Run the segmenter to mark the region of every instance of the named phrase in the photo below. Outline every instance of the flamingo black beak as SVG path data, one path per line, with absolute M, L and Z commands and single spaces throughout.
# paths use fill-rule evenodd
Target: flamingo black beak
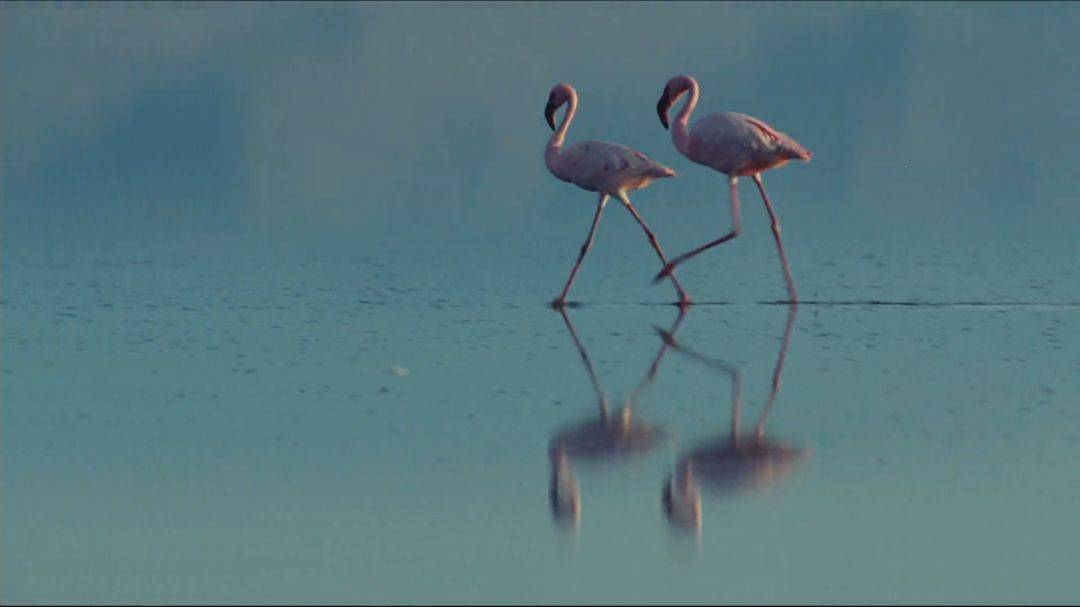
M 665 88 L 664 92 L 657 103 L 656 110 L 661 123 L 665 129 L 669 129 L 668 111 L 672 104 L 672 101 L 669 96 L 667 88 Z
M 546 121 L 552 130 L 555 131 L 556 129 L 554 117 L 555 113 L 561 104 L 557 104 L 549 99 L 549 100 L 545 107 L 544 114 Z

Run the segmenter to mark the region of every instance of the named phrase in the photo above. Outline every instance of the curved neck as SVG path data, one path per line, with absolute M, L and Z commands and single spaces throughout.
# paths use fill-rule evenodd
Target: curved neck
M 673 142 L 677 150 L 685 156 L 689 156 L 690 152 L 689 119 L 696 107 L 699 97 L 699 84 L 692 78 L 687 78 L 688 82 L 687 90 L 689 94 L 686 101 L 677 115 L 671 130 Z
M 687 100 L 678 114 L 676 118 L 676 124 L 687 124 L 690 116 L 695 109 L 699 98 L 699 86 L 696 80 L 687 77 L 688 83 L 687 89 L 689 93 Z
M 576 113 L 578 102 L 576 94 L 572 94 L 569 99 L 568 104 L 568 108 L 562 122 L 549 141 L 548 148 L 549 150 L 561 148 L 570 125 Z

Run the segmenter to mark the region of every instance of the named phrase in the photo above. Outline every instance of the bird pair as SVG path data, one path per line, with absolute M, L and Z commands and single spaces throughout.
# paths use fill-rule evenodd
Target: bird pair
M 642 153 L 622 145 L 603 141 L 583 141 L 564 148 L 565 137 L 577 110 L 578 96 L 572 85 L 560 83 L 551 90 L 545 110 L 545 118 L 554 132 L 545 150 L 545 162 L 550 171 L 559 179 L 600 195 L 591 227 L 562 293 L 552 304 L 556 307 L 563 306 L 579 268 L 591 246 L 604 208 L 611 197 L 618 199 L 630 212 L 641 227 L 664 265 L 653 283 L 669 277 L 678 294 L 680 307 L 693 303 L 673 272 L 677 266 L 700 253 L 737 237 L 742 229 L 737 185 L 739 176 L 752 176 L 769 214 L 791 304 L 798 301 L 788 261 L 782 244 L 780 223 L 762 182 L 761 172 L 784 165 L 791 160 L 809 161 L 813 154 L 788 136 L 756 118 L 733 112 L 712 113 L 696 121 L 691 128 L 688 123 L 699 99 L 699 84 L 692 76 L 680 75 L 669 80 L 657 104 L 657 113 L 665 129 L 670 127 L 673 144 L 680 153 L 693 162 L 707 166 L 728 176 L 731 200 L 732 228 L 722 236 L 669 261 L 652 231 L 630 201 L 628 193 L 648 186 L 656 179 L 675 176 L 674 170 L 652 160 Z M 676 116 L 674 123 L 669 125 L 669 109 L 687 93 L 689 97 Z M 564 105 L 568 106 L 561 124 L 556 128 L 555 112 Z

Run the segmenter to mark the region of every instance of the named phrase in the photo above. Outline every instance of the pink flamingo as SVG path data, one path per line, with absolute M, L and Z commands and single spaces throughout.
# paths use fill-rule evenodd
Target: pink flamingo
M 731 495 L 747 490 L 762 488 L 778 481 L 811 456 L 811 450 L 789 443 L 770 440 L 765 435 L 766 421 L 779 393 L 785 360 L 790 346 L 798 305 L 791 305 L 769 394 L 753 434 L 744 435 L 740 428 L 743 376 L 739 368 L 701 354 L 677 342 L 672 333 L 657 329 L 662 339 L 674 350 L 723 372 L 731 379 L 732 421 L 729 434 L 718 436 L 700 445 L 679 459 L 674 476 L 669 476 L 665 483 L 662 496 L 664 511 L 675 527 L 701 534 L 701 501 L 699 485 L 722 495 Z
M 732 112 L 711 113 L 695 122 L 692 127 L 688 127 L 689 118 L 696 106 L 699 96 L 699 84 L 692 76 L 680 75 L 669 80 L 657 105 L 657 112 L 665 130 L 669 127 L 668 112 L 681 96 L 689 91 L 689 99 L 679 112 L 671 129 L 674 146 L 684 156 L 693 162 L 707 166 L 729 176 L 733 228 L 725 235 L 688 252 L 665 264 L 665 268 L 657 275 L 654 282 L 671 274 L 677 265 L 702 252 L 737 237 L 741 230 L 741 219 L 737 185 L 739 176 L 752 176 L 762 197 L 769 215 L 791 303 L 797 302 L 798 298 L 781 238 L 781 225 L 763 186 L 761 172 L 784 165 L 791 160 L 810 161 L 813 154 L 789 136 L 754 117 Z
M 552 304 L 555 308 L 565 305 L 567 295 L 584 258 L 591 247 L 602 212 L 610 197 L 616 198 L 627 208 L 644 231 L 650 243 L 664 264 L 668 262 L 656 237 L 632 204 L 626 193 L 649 186 L 655 179 L 675 176 L 673 170 L 652 160 L 645 155 L 628 147 L 604 141 L 583 141 L 563 149 L 564 139 L 577 110 L 578 98 L 576 91 L 570 84 L 560 83 L 551 90 L 544 112 L 546 121 L 555 132 L 548 143 L 545 153 L 545 162 L 551 173 L 561 180 L 572 183 L 585 190 L 599 193 L 599 201 L 587 239 L 582 246 L 576 262 L 561 294 Z M 690 305 L 691 300 L 671 271 L 667 271 L 678 294 L 680 306 Z M 556 130 L 554 114 L 563 104 L 569 104 L 564 119 Z
M 666 437 L 663 430 L 644 421 L 632 411 L 639 397 L 654 381 L 666 352 L 674 341 L 674 337 L 686 314 L 688 307 L 680 307 L 678 314 L 670 329 L 662 334 L 671 338 L 671 343 L 665 341 L 657 353 L 647 373 L 627 398 L 622 409 L 614 413 L 610 410 L 609 401 L 587 352 L 564 307 L 559 307 L 559 311 L 569 332 L 597 396 L 599 416 L 586 419 L 563 428 L 552 436 L 548 451 L 551 470 L 549 493 L 551 507 L 556 520 L 579 524 L 581 506 L 580 487 L 572 469 L 572 464 L 585 461 L 618 461 L 649 452 Z

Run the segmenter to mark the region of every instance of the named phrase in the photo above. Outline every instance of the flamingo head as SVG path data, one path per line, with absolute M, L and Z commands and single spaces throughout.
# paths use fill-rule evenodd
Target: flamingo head
M 672 78 L 668 81 L 656 106 L 658 116 L 665 129 L 669 129 L 669 124 L 668 113 L 670 109 L 684 93 L 692 88 L 696 81 L 690 76 L 680 75 Z
M 556 521 L 574 527 L 580 522 L 581 508 L 580 488 L 577 479 L 570 468 L 569 462 L 565 454 L 561 450 L 551 455 L 552 473 L 549 488 L 549 495 L 551 511 Z
M 545 119 L 553 131 L 556 130 L 554 116 L 556 111 L 563 105 L 576 99 L 577 95 L 575 90 L 570 84 L 564 83 L 560 83 L 553 87 L 550 93 L 544 112 Z
M 701 497 L 687 463 L 680 463 L 681 469 L 673 476 L 669 474 L 664 482 L 662 494 L 662 503 L 665 516 L 673 529 L 697 535 L 701 532 L 702 520 Z

